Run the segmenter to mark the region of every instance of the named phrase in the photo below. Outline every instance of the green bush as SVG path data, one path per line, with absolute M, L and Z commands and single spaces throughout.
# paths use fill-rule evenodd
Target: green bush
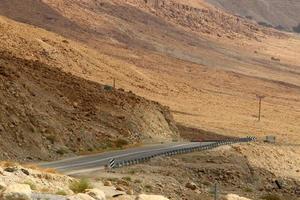
M 122 179 L 127 181 L 130 182 L 132 181 L 131 177 L 127 176 L 125 177 L 122 178 Z
M 66 196 L 67 194 L 65 191 L 61 190 L 59 191 L 58 192 L 57 190 L 56 195 Z
M 253 191 L 253 189 L 248 187 L 243 189 L 245 190 L 244 191 L 248 193 L 254 192 Z
M 281 199 L 278 195 L 274 194 L 269 194 L 262 196 L 261 199 L 266 200 L 281 200 Z
M 82 180 L 72 182 L 69 187 L 74 193 L 81 193 L 85 192 L 86 189 L 91 189 L 91 185 L 89 181 L 86 179 L 80 179 Z
M 151 192 L 152 190 L 152 186 L 150 185 L 145 185 L 145 188 L 149 191 Z
M 31 181 L 24 181 L 24 184 L 26 184 L 30 186 L 31 190 L 36 190 L 37 189 L 36 184 Z

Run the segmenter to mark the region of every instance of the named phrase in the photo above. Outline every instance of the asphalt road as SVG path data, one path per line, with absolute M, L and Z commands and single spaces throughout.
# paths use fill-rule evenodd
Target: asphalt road
M 214 143 L 214 142 L 195 142 L 191 143 L 176 143 L 155 145 L 140 147 L 119 151 L 115 151 L 96 154 L 93 155 L 81 156 L 65 159 L 58 161 L 46 163 L 41 163 L 40 166 L 42 167 L 55 169 L 60 172 L 69 175 L 73 175 L 95 171 L 103 169 L 108 163 L 110 159 L 114 159 L 117 161 L 122 161 L 136 158 L 140 158 L 144 156 L 149 156 L 165 152 L 172 150 L 179 150 L 179 149 L 195 147 L 202 146 Z

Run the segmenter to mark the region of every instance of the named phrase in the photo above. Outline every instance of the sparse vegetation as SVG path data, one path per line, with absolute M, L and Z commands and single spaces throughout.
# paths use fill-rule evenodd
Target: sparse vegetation
M 92 188 L 90 182 L 86 179 L 80 179 L 79 181 L 75 181 L 70 184 L 69 188 L 75 193 L 81 193 L 85 191 L 86 189 L 90 189 Z
M 121 148 L 129 144 L 127 140 L 123 139 L 118 139 L 115 141 L 115 145 L 117 148 Z
M 151 192 L 152 190 L 152 186 L 150 185 L 145 185 L 145 189 Z
M 131 182 L 132 181 L 131 177 L 127 176 L 125 177 L 124 177 L 121 179 Z
M 25 181 L 24 180 L 24 184 L 26 184 L 30 186 L 31 190 L 37 190 L 37 188 L 36 184 L 29 180 Z
M 248 187 L 247 187 L 243 189 L 245 190 L 244 191 L 248 193 L 252 193 L 253 191 L 253 189 Z
M 139 184 L 143 182 L 139 179 L 137 179 L 133 182 Z
M 263 196 L 262 195 L 261 199 L 266 200 L 282 200 L 278 195 L 274 194 L 267 194 Z
M 0 161 L 0 166 L 5 167 L 3 168 L 10 167 L 15 167 L 19 164 L 18 163 L 9 161 L 2 161 L 1 163 Z
M 136 173 L 135 169 L 130 169 L 128 173 L 133 175 L 134 174 Z
M 56 194 L 59 195 L 66 196 L 68 194 L 63 190 L 59 190 L 61 191 L 57 191 Z

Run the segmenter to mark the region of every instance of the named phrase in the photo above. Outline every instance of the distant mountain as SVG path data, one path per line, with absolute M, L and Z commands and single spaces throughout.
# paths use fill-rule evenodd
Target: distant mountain
M 232 13 L 243 16 L 256 21 L 261 25 L 270 26 L 282 30 L 300 32 L 300 0 L 205 0 L 210 3 L 216 6 L 224 9 Z

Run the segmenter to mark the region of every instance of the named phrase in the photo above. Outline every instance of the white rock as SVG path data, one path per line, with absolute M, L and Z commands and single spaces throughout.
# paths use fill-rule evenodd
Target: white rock
M 86 194 L 87 194 L 96 200 L 106 200 L 106 197 L 104 192 L 99 189 L 88 189 L 87 191 L 86 189 Z
M 3 200 L 31 200 L 31 194 L 32 192 L 30 186 L 26 184 L 14 184 L 7 186 L 7 188 L 3 191 L 2 196 Z
M 252 200 L 244 197 L 241 197 L 235 194 L 229 194 L 226 196 L 226 200 Z
M 137 200 L 169 200 L 169 199 L 159 195 L 146 195 L 142 194 L 138 196 Z
M 96 200 L 87 194 L 84 194 L 80 193 L 72 196 L 67 197 L 67 200 Z
M 102 186 L 97 188 L 99 189 L 105 193 L 106 198 L 112 198 L 118 196 L 125 195 L 126 193 L 122 191 L 117 191 L 115 187 L 112 187 Z

